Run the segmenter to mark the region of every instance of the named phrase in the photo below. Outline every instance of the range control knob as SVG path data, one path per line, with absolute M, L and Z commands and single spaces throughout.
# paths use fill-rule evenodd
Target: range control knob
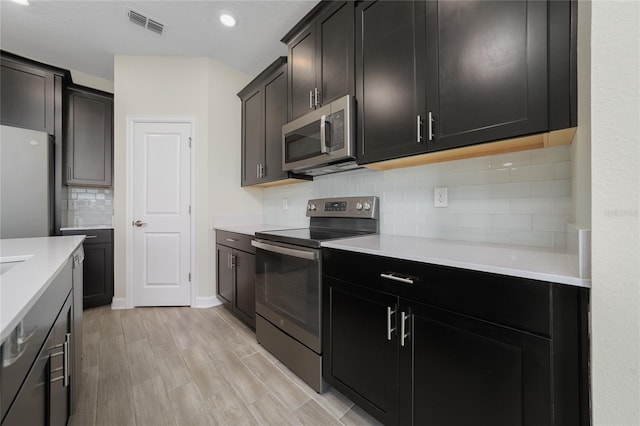
M 356 210 L 360 211 L 361 210 L 363 209 L 363 204 L 359 202 L 357 202 L 356 205 Z
M 317 210 L 317 206 L 315 204 L 311 203 L 309 204 L 308 205 L 308 209 L 309 211 L 313 211 Z
M 371 204 L 366 202 L 364 204 L 364 209 L 365 211 L 369 211 L 371 208 Z

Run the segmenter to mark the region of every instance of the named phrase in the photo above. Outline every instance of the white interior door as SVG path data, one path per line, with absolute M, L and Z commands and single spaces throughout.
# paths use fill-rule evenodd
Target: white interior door
M 190 214 L 191 172 L 190 147 L 191 125 L 187 123 L 135 123 L 134 130 L 133 179 L 133 256 L 134 306 L 179 306 L 190 305 Z

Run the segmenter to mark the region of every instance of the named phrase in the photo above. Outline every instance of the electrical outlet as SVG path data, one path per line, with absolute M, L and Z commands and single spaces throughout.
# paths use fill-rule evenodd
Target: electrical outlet
M 448 194 L 447 187 L 437 187 L 435 188 L 434 189 L 434 207 L 447 207 L 448 205 Z
M 282 199 L 282 208 L 283 210 L 287 210 L 288 208 L 288 199 L 284 198 L 286 199 Z

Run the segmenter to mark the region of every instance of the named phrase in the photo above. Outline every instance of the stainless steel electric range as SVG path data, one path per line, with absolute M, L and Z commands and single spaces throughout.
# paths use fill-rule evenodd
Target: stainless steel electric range
M 326 388 L 322 378 L 321 312 L 321 293 L 322 259 L 320 245 L 324 241 L 378 233 L 379 229 L 379 201 L 377 197 L 366 196 L 317 199 L 308 202 L 306 215 L 311 218 L 309 228 L 256 232 L 256 239 L 252 243 L 256 248 L 256 335 L 258 342 L 320 394 Z

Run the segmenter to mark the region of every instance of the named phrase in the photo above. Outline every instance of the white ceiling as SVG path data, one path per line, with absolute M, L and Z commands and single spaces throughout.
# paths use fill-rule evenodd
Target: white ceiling
M 256 75 L 279 56 L 286 55 L 286 46 L 279 41 L 303 16 L 317 4 L 317 0 L 276 1 L 268 0 L 204 1 L 171 0 L 157 1 L 82 0 L 70 1 L 46 0 L 31 0 L 27 7 L 5 0 L 0 0 L 0 46 L 3 50 L 63 68 L 76 70 L 113 81 L 114 55 L 132 55 L 207 56 L 252 75 Z M 129 22 L 127 14 L 129 8 L 165 25 L 164 35 L 159 35 Z M 225 28 L 219 22 L 218 17 L 221 11 L 229 11 L 236 16 L 238 23 L 235 28 Z

